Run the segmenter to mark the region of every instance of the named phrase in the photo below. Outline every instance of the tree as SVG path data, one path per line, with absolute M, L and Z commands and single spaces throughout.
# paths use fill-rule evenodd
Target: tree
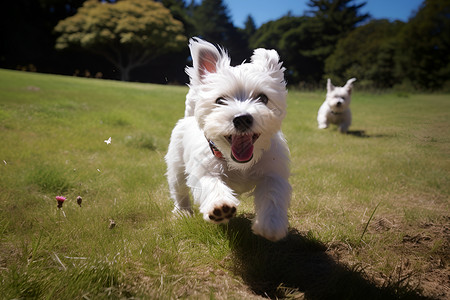
M 325 59 L 330 56 L 333 52 L 339 39 L 346 36 L 350 32 L 361 22 L 366 19 L 368 15 L 359 15 L 358 10 L 365 4 L 354 5 L 350 5 L 351 0 L 311 0 L 308 4 L 313 10 L 306 15 L 301 17 L 295 17 L 288 14 L 280 19 L 262 25 L 256 32 L 251 39 L 251 47 L 272 47 L 280 51 L 281 56 L 287 68 L 287 78 L 290 83 L 316 83 L 323 79 Z
M 302 18 L 289 16 L 285 16 L 275 21 L 270 21 L 264 24 L 255 32 L 251 38 L 250 45 L 251 47 L 256 48 L 260 47 L 267 48 L 275 48 L 280 50 L 280 44 L 284 34 L 291 29 L 296 28 L 302 25 Z
M 338 41 L 352 31 L 356 26 L 369 18 L 369 14 L 359 14 L 359 10 L 366 4 L 365 2 L 355 5 L 350 5 L 354 0 L 310 0 L 308 4 L 312 9 L 309 13 L 312 17 L 306 25 L 303 34 L 313 37 L 310 43 L 302 45 L 302 54 L 315 62 L 319 67 L 314 76 L 318 81 L 323 74 L 325 59 L 332 54 Z
M 315 22 L 314 17 L 309 17 L 306 16 L 294 19 L 298 25 L 287 28 L 283 34 L 280 44 L 280 47 L 286 55 L 285 61 L 289 64 L 291 77 L 294 82 L 298 82 L 302 84 L 307 83 L 317 83 L 321 79 L 323 72 L 323 59 L 320 55 L 319 47 L 315 48 L 317 43 L 320 42 L 320 38 L 315 35 L 313 31 L 313 26 Z M 312 52 L 312 48 L 317 52 Z
M 325 35 L 327 40 L 335 43 L 346 34 L 355 28 L 359 24 L 365 21 L 370 16 L 366 14 L 359 15 L 359 10 L 367 4 L 365 2 L 355 5 L 351 5 L 352 0 L 309 0 L 308 6 L 314 9 L 308 12 L 314 17 L 317 22 L 318 29 L 320 33 Z
M 60 35 L 56 42 L 56 49 L 64 49 L 75 46 L 102 55 L 119 69 L 121 74 L 121 79 L 126 81 L 130 79 L 130 71 L 139 66 L 145 65 L 154 58 L 171 51 L 175 51 L 185 46 L 186 38 L 183 34 L 183 24 L 172 17 L 169 10 L 160 3 L 148 0 L 126 0 L 110 3 L 100 2 L 96 0 L 87 0 L 75 15 L 59 22 L 55 29 Z
M 277 20 L 266 23 L 261 26 L 250 39 L 250 46 L 253 48 L 273 48 L 279 51 L 282 60 L 287 69 L 286 75 L 288 82 L 292 83 L 302 81 L 311 81 L 310 74 L 315 72 L 317 67 L 311 59 L 307 59 L 301 52 L 302 45 L 310 43 L 311 36 L 304 34 L 305 25 L 311 17 L 295 17 L 287 15 Z
M 414 17 L 410 19 L 401 34 L 401 40 L 399 52 L 402 54 L 399 57 L 401 67 L 399 76 L 404 76 L 408 78 L 416 88 L 423 88 L 432 90 L 441 88 L 446 81 L 450 81 L 450 2 L 447 0 L 425 0 L 420 9 Z
M 173 17 L 183 23 L 184 28 L 185 30 L 186 36 L 191 36 L 194 31 L 194 26 L 192 18 L 189 14 L 189 8 L 186 4 L 184 0 L 154 0 L 163 4 L 163 6 L 169 9 Z
M 257 29 L 254 20 L 251 15 L 248 15 L 244 25 L 243 33 L 244 33 L 246 39 L 248 39 L 255 33 Z
M 81 6 L 84 0 L 37 0 L 31 1 L 25 0 L 3 1 L 0 13 L 0 67 L 12 68 L 32 64 L 40 71 L 53 72 L 61 70 L 61 62 L 64 58 L 57 54 L 54 48 L 55 38 L 52 33 L 53 29 L 58 21 L 72 15 L 76 12 L 77 8 Z
M 203 0 L 200 5 L 191 4 L 192 13 L 192 18 L 195 28 L 195 35 L 196 35 L 214 44 L 220 45 L 227 49 L 234 54 L 232 58 L 233 62 L 242 63 L 242 61 L 248 57 L 248 50 L 247 43 L 243 36 L 233 24 L 226 5 L 224 4 L 222 0 Z
M 390 22 L 387 20 L 373 20 L 367 24 L 357 28 L 339 41 L 333 54 L 326 59 L 325 66 L 325 77 L 332 77 L 335 82 L 345 83 L 348 78 L 354 77 L 358 78 L 359 84 L 364 84 L 379 88 L 388 88 L 399 82 L 401 79 L 395 76 L 397 63 L 396 50 L 398 47 L 398 35 L 404 24 L 398 21 L 394 22 Z
M 200 5 L 196 6 L 194 9 L 193 19 L 196 29 L 196 33 L 205 39 L 213 43 L 227 43 L 230 39 L 230 34 L 235 30 L 229 14 L 228 9 L 222 0 L 203 0 Z

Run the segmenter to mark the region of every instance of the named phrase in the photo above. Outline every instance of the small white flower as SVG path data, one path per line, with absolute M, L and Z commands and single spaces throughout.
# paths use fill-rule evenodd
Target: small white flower
M 111 145 L 111 137 L 108 138 L 110 139 L 104 140 L 105 143 L 109 145 L 110 143 Z

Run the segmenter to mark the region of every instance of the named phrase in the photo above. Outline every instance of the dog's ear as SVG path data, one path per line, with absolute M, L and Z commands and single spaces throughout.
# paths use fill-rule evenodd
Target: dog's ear
M 251 58 L 251 62 L 254 64 L 258 64 L 264 67 L 268 71 L 272 73 L 272 77 L 281 75 L 283 78 L 284 76 L 283 74 L 286 68 L 282 67 L 282 62 L 280 62 L 280 58 L 276 50 L 271 50 L 260 48 L 254 50 L 254 52 Z
M 328 77 L 327 84 L 327 90 L 328 92 L 332 92 L 335 88 L 335 86 L 331 83 L 331 79 L 329 78 Z
M 349 93 L 351 93 L 353 85 L 352 84 L 355 80 L 356 82 L 356 78 L 352 78 L 348 80 L 345 85 L 344 88 L 346 88 Z
M 193 63 L 193 68 L 187 68 L 187 72 L 191 79 L 197 79 L 201 82 L 204 76 L 208 73 L 216 73 L 219 66 L 219 61 L 223 61 L 229 64 L 229 58 L 224 55 L 222 49 L 222 53 L 212 44 L 198 38 L 191 38 L 190 41 L 189 46 Z

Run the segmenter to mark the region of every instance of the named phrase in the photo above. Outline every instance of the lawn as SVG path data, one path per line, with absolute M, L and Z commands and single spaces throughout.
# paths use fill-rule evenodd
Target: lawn
M 235 218 L 226 227 L 205 223 L 198 214 L 191 218 L 174 219 L 166 181 L 164 157 L 172 128 L 184 112 L 185 86 L 167 86 L 58 76 L 0 70 L 0 282 L 1 298 L 98 299 L 137 298 L 146 299 L 203 298 L 259 299 L 264 297 L 306 299 L 448 299 L 450 295 L 450 208 L 450 96 L 446 94 L 368 93 L 359 91 L 356 81 L 352 100 L 353 122 L 350 134 L 342 135 L 334 128 L 317 130 L 316 115 L 326 93 L 289 91 L 288 114 L 282 127 L 291 149 L 293 198 L 289 212 L 290 232 L 285 240 L 274 244 L 252 234 L 250 228 L 253 211 L 251 195 L 245 195 Z M 57 195 L 67 197 L 61 209 L 57 208 Z M 75 199 L 82 196 L 81 206 Z

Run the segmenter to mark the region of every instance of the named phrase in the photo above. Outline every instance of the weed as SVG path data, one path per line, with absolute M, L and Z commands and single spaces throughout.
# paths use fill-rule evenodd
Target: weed
M 374 209 L 368 220 L 360 237 L 359 240 L 358 244 L 360 244 L 362 242 L 364 235 L 365 234 L 372 219 L 376 211 L 381 203 L 382 202 L 379 202 Z

